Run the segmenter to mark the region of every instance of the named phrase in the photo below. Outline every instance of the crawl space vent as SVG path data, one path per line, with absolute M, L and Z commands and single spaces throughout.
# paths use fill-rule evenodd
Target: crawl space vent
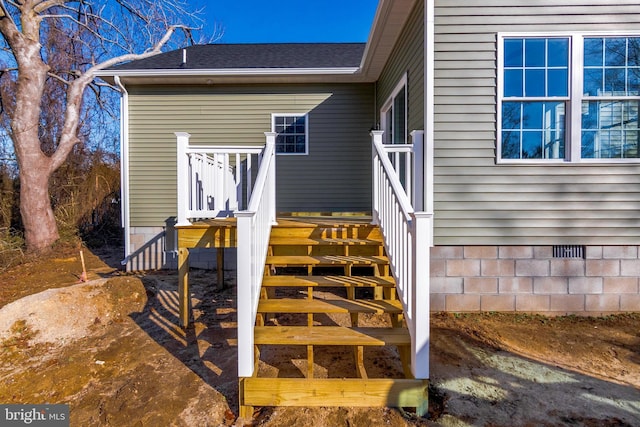
M 581 245 L 553 245 L 553 258 L 584 258 L 585 247 Z

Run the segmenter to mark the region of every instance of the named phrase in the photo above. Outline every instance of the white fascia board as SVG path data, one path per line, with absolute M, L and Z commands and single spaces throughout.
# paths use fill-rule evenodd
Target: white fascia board
M 179 70 L 170 69 L 106 70 L 99 72 L 98 75 L 102 77 L 112 77 L 116 76 L 125 77 L 177 77 L 200 76 L 274 76 L 283 75 L 287 76 L 292 75 L 354 75 L 360 71 L 360 67 L 342 67 L 338 68 L 250 68 L 244 69 L 201 69 Z

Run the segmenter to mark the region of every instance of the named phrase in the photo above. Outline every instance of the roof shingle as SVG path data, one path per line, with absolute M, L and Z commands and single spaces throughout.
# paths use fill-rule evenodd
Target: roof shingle
M 366 43 L 281 43 L 277 44 L 218 44 L 196 45 L 185 48 L 187 61 L 183 65 L 183 49 L 176 50 L 164 53 L 145 59 L 134 61 L 111 68 L 111 70 L 162 70 L 243 69 L 262 69 L 275 68 L 298 69 L 349 68 L 359 66 L 365 49 Z

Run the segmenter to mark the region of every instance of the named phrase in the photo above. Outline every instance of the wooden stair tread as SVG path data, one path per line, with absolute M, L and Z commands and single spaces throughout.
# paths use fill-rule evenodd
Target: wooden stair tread
M 269 299 L 267 300 L 260 300 L 258 307 L 258 313 L 364 313 L 385 314 L 383 313 L 397 314 L 402 313 L 402 303 L 398 300 L 346 300 L 340 299 L 326 300 L 312 299 L 314 300 L 302 299 Z
M 274 276 L 264 276 L 262 285 L 265 287 L 371 287 L 380 286 L 388 288 L 395 288 L 395 281 L 392 276 L 344 276 L 340 275 L 328 276 L 298 276 L 276 275 Z
M 269 244 L 273 246 L 280 246 L 284 245 L 291 246 L 313 246 L 317 245 L 338 246 L 382 246 L 382 240 L 369 239 L 347 238 L 322 238 L 288 237 L 271 237 Z
M 406 328 L 391 328 L 357 327 L 352 328 L 336 326 L 316 326 L 312 327 L 300 326 L 262 326 L 254 328 L 254 342 L 258 345 L 331 345 L 362 346 L 379 346 L 392 345 L 405 346 L 411 344 L 410 335 Z
M 363 256 L 327 255 L 322 256 L 268 256 L 266 260 L 266 265 L 274 265 L 321 266 L 359 265 L 365 265 L 388 264 L 388 258 L 385 256 Z
M 266 406 L 347 406 L 370 407 L 384 406 L 405 407 L 419 407 L 428 404 L 428 381 L 416 379 L 341 379 L 334 378 L 322 379 L 292 378 L 257 378 L 242 378 L 240 385 L 242 389 L 243 405 Z

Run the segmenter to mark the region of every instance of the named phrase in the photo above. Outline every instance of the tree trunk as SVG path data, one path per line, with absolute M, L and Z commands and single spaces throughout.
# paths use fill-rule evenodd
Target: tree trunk
M 28 250 L 38 252 L 46 250 L 59 238 L 58 228 L 56 223 L 51 204 L 48 187 L 49 179 L 49 172 L 38 166 L 32 166 L 20 169 L 20 210 L 25 232 L 25 239 Z

